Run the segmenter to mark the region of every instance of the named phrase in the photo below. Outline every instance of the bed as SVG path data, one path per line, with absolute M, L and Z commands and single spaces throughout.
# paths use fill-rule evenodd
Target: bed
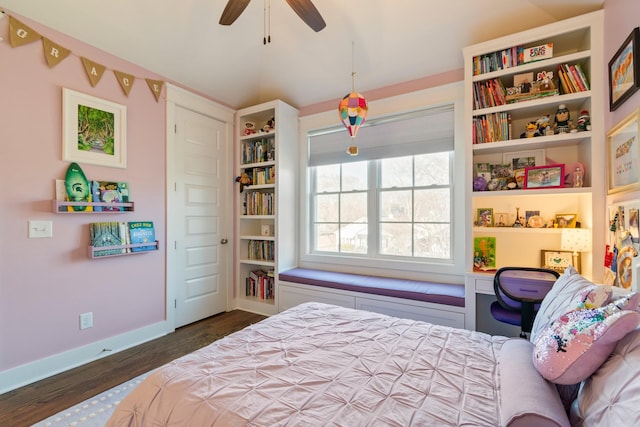
M 270 317 L 172 362 L 155 371 L 120 403 L 107 423 L 109 427 L 144 426 L 528 426 L 608 425 L 606 416 L 614 405 L 600 404 L 601 409 L 595 415 L 580 406 L 599 393 L 603 386 L 593 379 L 599 372 L 591 373 L 581 381 L 563 386 L 545 379 L 536 360 L 537 343 L 523 339 L 503 337 L 319 303 L 305 303 Z M 536 318 L 539 340 L 544 342 L 546 329 L 558 323 L 550 319 L 563 310 L 557 299 L 566 299 L 574 305 L 576 297 L 584 299 L 585 289 L 592 285 L 574 272 L 561 276 L 553 299 L 540 309 L 546 313 Z M 640 320 L 640 313 L 633 310 L 639 301 L 627 299 L 613 315 L 616 335 L 606 332 L 611 350 L 605 361 L 596 362 L 596 370 L 603 370 L 623 340 L 633 335 Z M 624 420 L 639 419 L 640 407 L 637 400 L 640 384 L 633 390 L 621 392 L 636 404 L 625 404 Z M 592 358 L 580 353 L 575 365 L 581 372 Z M 562 371 L 562 382 L 575 381 L 575 375 Z M 609 307 L 610 292 L 598 302 L 601 307 Z M 640 335 L 637 346 L 626 342 L 627 347 L 640 348 Z M 640 349 L 634 354 L 640 366 Z M 583 307 L 584 310 L 602 310 L 597 307 Z M 590 420 L 597 419 L 600 424 L 590 424 Z M 577 278 L 582 284 L 574 287 Z M 572 346 L 566 347 L 573 356 Z

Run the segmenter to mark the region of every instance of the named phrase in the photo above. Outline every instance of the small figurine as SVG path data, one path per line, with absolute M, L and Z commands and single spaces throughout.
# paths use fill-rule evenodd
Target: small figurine
M 252 180 L 249 176 L 248 174 L 243 172 L 240 177 L 236 177 L 235 181 L 239 183 L 240 183 L 240 192 L 242 193 L 244 189 L 245 186 L 248 186 L 252 184 Z
M 582 110 L 578 119 L 577 124 L 577 130 L 580 131 L 590 131 L 591 129 L 590 117 L 589 112 L 588 110 Z
M 538 127 L 536 122 L 532 121 L 532 122 L 527 123 L 525 132 L 521 134 L 520 138 L 530 138 L 535 137 L 538 129 Z
M 256 133 L 255 127 L 255 123 L 249 121 L 244 123 L 245 127 L 245 128 L 243 131 L 243 136 L 251 135 Z
M 572 122 L 570 118 L 570 112 L 565 104 L 560 104 L 555 114 L 554 121 L 553 129 L 555 134 L 559 134 L 568 133 L 575 130 L 574 129 Z
M 264 126 L 263 125 L 262 131 L 267 132 L 274 130 L 275 126 L 275 120 L 276 119 L 272 118 L 268 120 Z
M 473 183 L 473 190 L 476 191 L 485 191 L 487 188 L 487 180 L 482 176 L 478 176 L 474 178 Z
M 535 136 L 544 136 L 553 134 L 553 131 L 551 129 L 550 118 L 548 114 L 539 118 L 536 122 L 537 126 L 537 130 L 535 134 Z

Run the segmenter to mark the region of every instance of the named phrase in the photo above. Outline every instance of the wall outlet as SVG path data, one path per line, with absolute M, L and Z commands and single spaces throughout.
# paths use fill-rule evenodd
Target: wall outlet
M 93 313 L 91 312 L 86 312 L 88 313 L 84 313 L 80 314 L 80 330 L 87 329 L 93 327 Z

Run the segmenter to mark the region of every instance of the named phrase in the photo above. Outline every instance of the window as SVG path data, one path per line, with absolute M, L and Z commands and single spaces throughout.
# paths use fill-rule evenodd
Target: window
M 448 261 L 452 259 L 453 153 L 453 117 L 452 108 L 426 111 L 388 118 L 360 130 L 356 141 L 360 146 L 360 155 L 352 157 L 346 155 L 343 148 L 351 144 L 347 141 L 337 142 L 341 139 L 338 131 L 310 134 L 310 159 L 309 240 L 311 253 L 342 256 L 390 259 Z

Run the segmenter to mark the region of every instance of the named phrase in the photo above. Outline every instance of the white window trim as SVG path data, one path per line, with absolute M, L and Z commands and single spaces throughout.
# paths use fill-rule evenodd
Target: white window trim
M 309 204 L 310 181 L 307 168 L 308 150 L 308 132 L 333 126 L 338 122 L 337 110 L 301 117 L 299 121 L 300 161 L 299 234 L 299 266 L 307 268 L 316 268 L 339 271 L 414 279 L 441 281 L 447 283 L 464 283 L 465 262 L 466 226 L 455 226 L 465 222 L 465 184 L 467 179 L 464 143 L 463 106 L 464 95 L 462 81 L 411 93 L 369 102 L 369 114 L 376 117 L 413 111 L 450 104 L 454 106 L 454 172 L 452 218 L 453 223 L 452 260 L 423 262 L 412 260 L 374 260 L 342 255 L 338 256 L 311 253 L 310 241 L 307 228 L 311 214 Z

